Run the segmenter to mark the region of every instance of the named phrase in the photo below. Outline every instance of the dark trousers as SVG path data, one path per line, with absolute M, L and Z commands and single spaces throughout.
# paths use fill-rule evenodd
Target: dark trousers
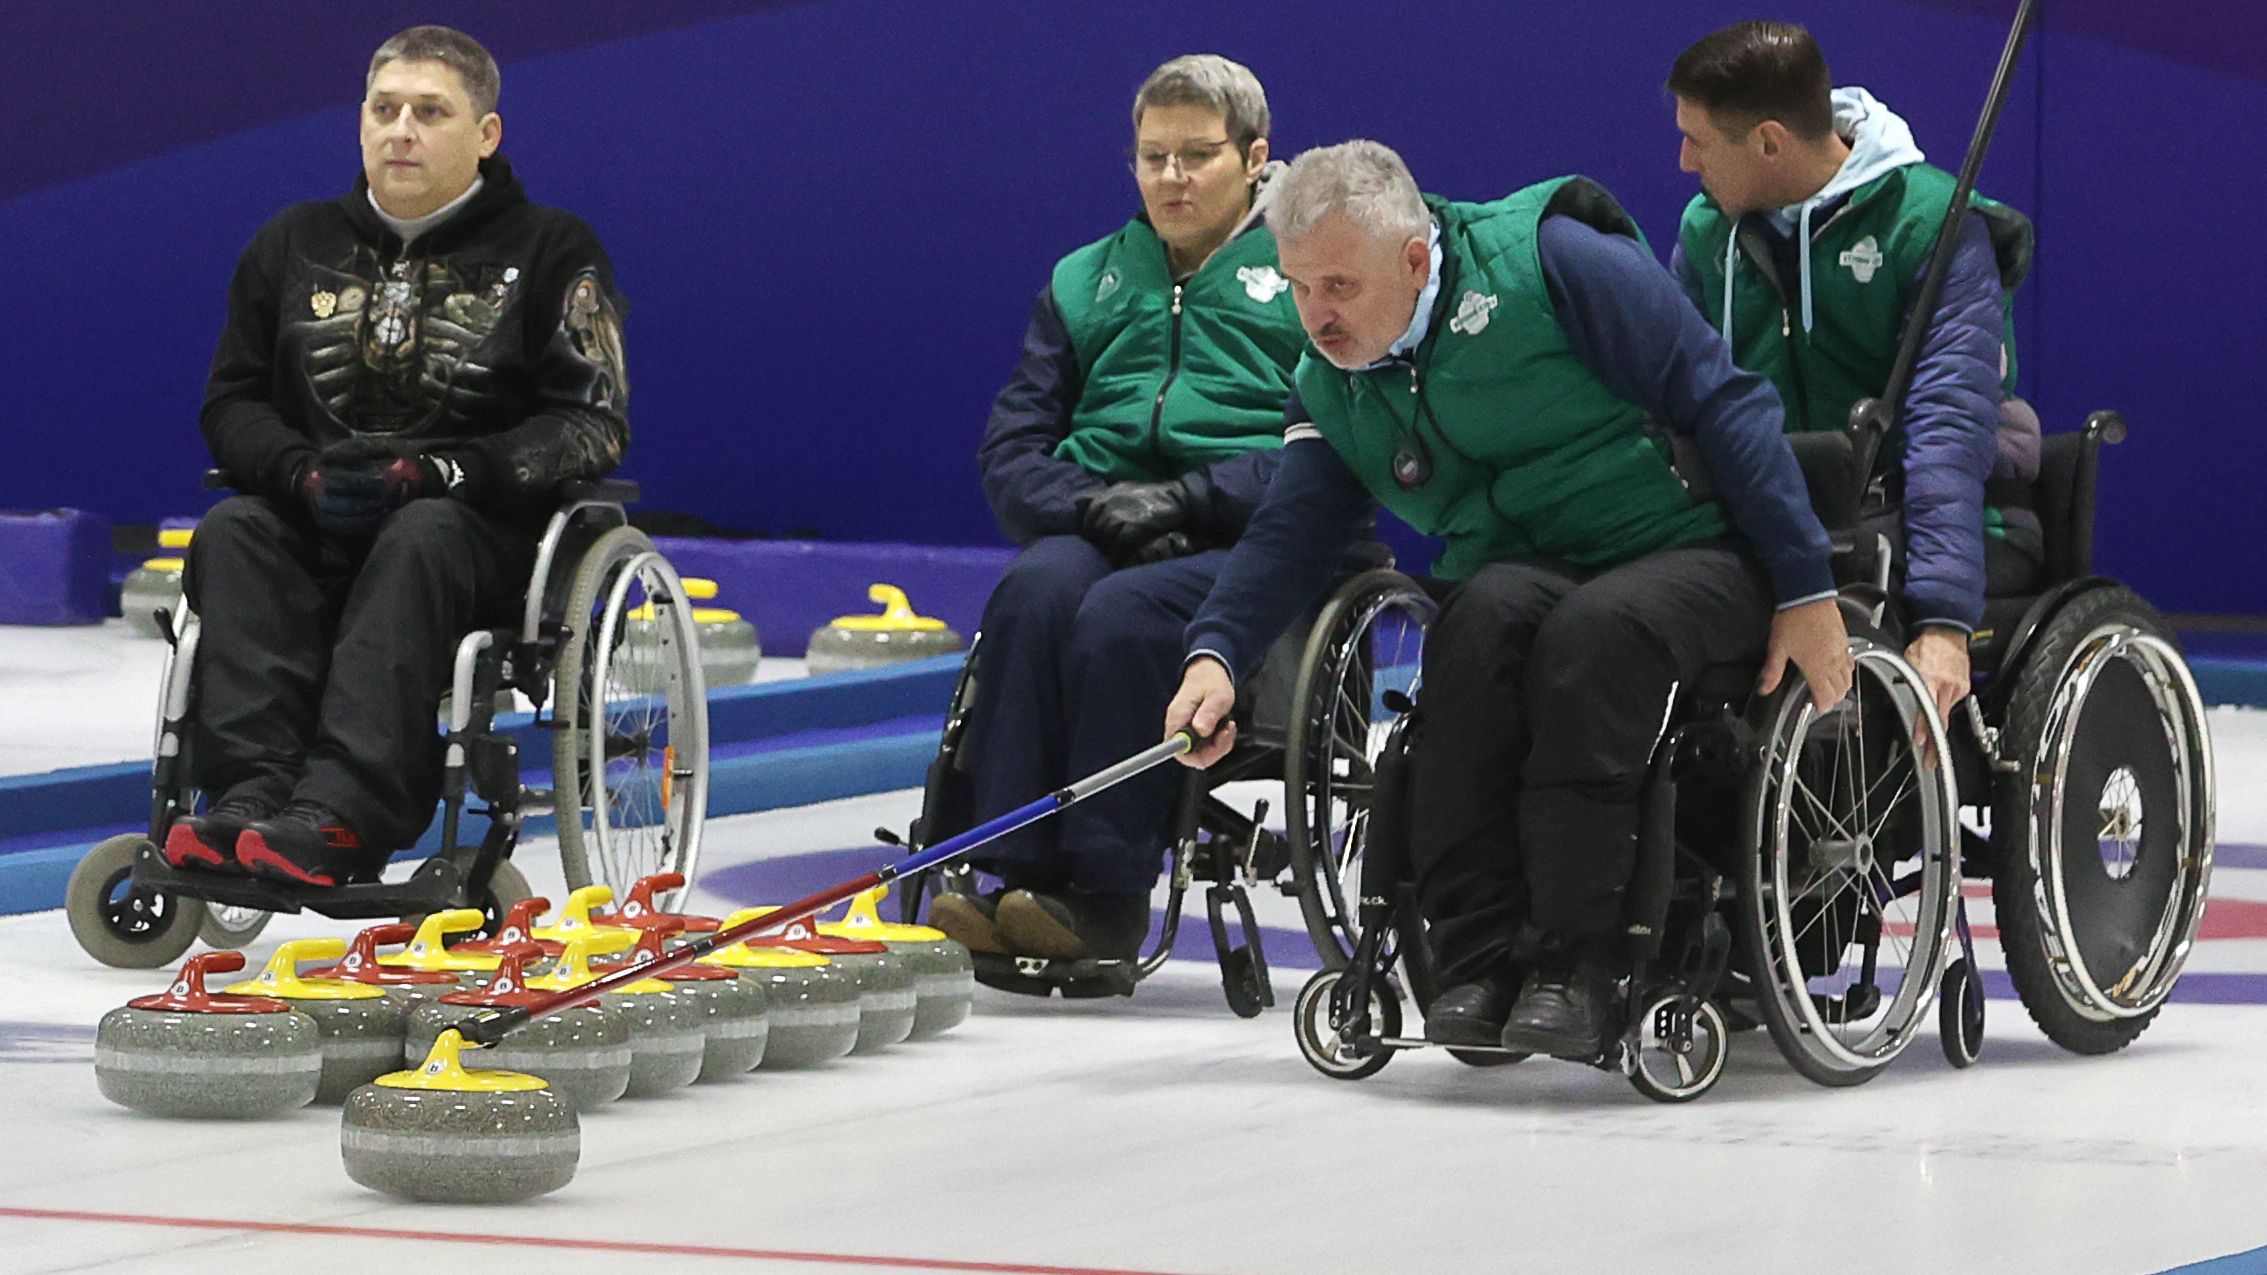
M 1147 747 L 1161 739 L 1165 706 L 1180 682 L 1183 632 L 1212 586 L 1227 552 L 1214 550 L 1171 561 L 1115 571 L 1101 552 L 1079 537 L 1055 536 L 1034 541 L 1015 558 L 986 604 L 965 742 L 976 819 L 991 819 Z M 1048 888 L 1070 885 L 1091 892 L 1147 892 L 1160 871 L 1167 826 L 1184 771 L 1167 765 L 1130 780 L 985 848 L 975 862 L 1015 885 Z
M 239 494 L 205 515 L 191 544 L 184 588 L 200 620 L 191 744 L 195 784 L 213 797 L 239 791 L 279 804 L 288 799 L 314 800 L 334 811 L 375 850 L 406 849 L 423 832 L 438 800 L 444 747 L 435 718 L 439 696 L 448 684 L 456 642 L 469 630 L 514 622 L 533 566 L 533 541 L 451 499 L 413 501 L 389 517 L 373 540 L 351 543 L 320 534 L 304 514 L 264 498 Z
M 1523 921 L 1565 939 L 1596 939 L 1619 934 L 1633 864 L 1646 766 L 1671 707 L 1672 688 L 1689 687 L 1711 666 L 1758 663 L 1765 648 L 1771 611 L 1769 586 L 1745 550 L 1722 541 L 1668 551 L 1595 575 L 1560 564 L 1509 562 L 1486 566 L 1451 591 L 1427 636 L 1411 769 L 1410 856 L 1444 984 L 1502 972 Z

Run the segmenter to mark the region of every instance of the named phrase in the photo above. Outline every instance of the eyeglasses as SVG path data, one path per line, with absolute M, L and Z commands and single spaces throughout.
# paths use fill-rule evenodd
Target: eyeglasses
M 1185 175 L 1212 164 L 1230 144 L 1229 138 L 1214 142 L 1194 144 L 1175 151 L 1130 149 L 1127 154 L 1128 165 L 1136 174 L 1151 177 L 1163 176 L 1169 166 L 1176 166 L 1179 172 Z

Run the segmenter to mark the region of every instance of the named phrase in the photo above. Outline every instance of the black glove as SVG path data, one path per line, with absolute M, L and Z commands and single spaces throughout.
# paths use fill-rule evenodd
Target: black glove
M 1178 481 L 1157 483 L 1121 482 L 1081 498 L 1081 534 L 1115 560 L 1127 560 L 1143 545 L 1165 533 L 1185 529 L 1192 515 L 1192 502 L 1186 487 Z
M 1186 531 L 1172 531 L 1148 541 L 1133 551 L 1124 565 L 1140 565 L 1167 561 L 1191 555 L 1199 551 L 1199 547 Z
M 374 474 L 383 486 L 388 511 L 416 499 L 446 495 L 462 480 L 463 468 L 456 462 L 422 452 L 415 441 L 356 436 L 331 444 L 320 453 L 316 468 L 334 475 L 349 472 Z
M 294 485 L 321 532 L 345 539 L 367 539 L 375 533 L 392 507 L 387 502 L 385 483 L 374 473 L 354 470 L 328 470 L 319 463 L 302 470 Z

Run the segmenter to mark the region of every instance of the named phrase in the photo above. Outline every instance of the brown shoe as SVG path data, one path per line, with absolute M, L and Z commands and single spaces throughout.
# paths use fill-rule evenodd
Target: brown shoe
M 997 894 L 987 897 L 948 892 L 932 899 L 926 922 L 973 952 L 1007 954 L 1008 950 L 998 931 L 995 917 L 1000 898 Z

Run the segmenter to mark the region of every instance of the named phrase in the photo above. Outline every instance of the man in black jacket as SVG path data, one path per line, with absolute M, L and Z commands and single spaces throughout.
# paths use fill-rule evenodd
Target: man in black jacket
M 200 424 L 213 457 L 239 491 L 207 514 L 193 543 L 185 586 L 202 622 L 191 745 L 196 784 L 211 800 L 206 813 L 179 821 L 163 848 L 168 862 L 323 886 L 376 875 L 391 851 L 411 845 L 433 815 L 442 760 L 434 713 L 457 636 L 508 619 L 522 602 L 550 492 L 561 481 L 601 476 L 618 464 L 628 439 L 620 312 L 607 259 L 590 229 L 574 216 L 530 203 L 502 155 L 496 63 L 474 39 L 445 27 L 419 26 L 393 37 L 373 55 L 360 114 L 363 177 L 345 197 L 291 206 L 258 231 L 236 269 Z

